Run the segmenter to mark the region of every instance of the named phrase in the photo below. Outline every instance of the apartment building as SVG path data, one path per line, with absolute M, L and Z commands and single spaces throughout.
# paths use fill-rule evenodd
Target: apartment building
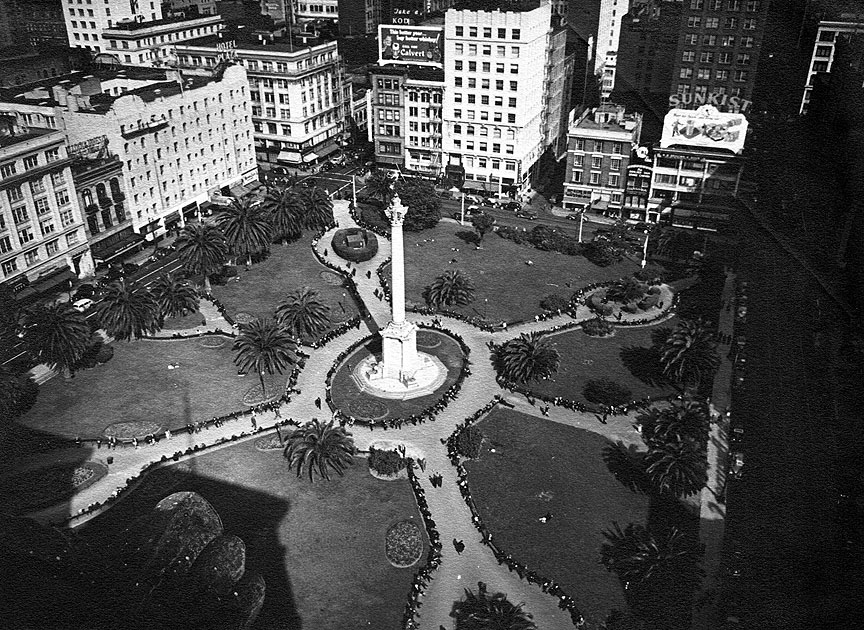
M 627 221 L 656 223 L 660 217 L 659 204 L 652 204 L 649 208 L 650 191 L 652 176 L 651 164 L 641 163 L 632 163 L 627 168 L 623 205 L 621 215 Z
M 90 0 L 83 2 L 76 0 L 62 0 L 69 45 L 73 47 L 82 47 L 97 53 L 104 51 L 106 46 L 102 39 L 102 31 L 120 22 L 129 21 L 156 21 L 162 19 L 161 0 L 105 0 L 101 2 Z
M 560 160 L 565 156 L 567 148 L 567 135 L 575 57 L 575 53 L 567 54 L 567 28 L 562 26 L 556 26 L 551 31 L 547 48 L 547 54 L 544 89 L 545 110 L 544 141 L 547 147 L 550 147 L 556 160 Z
M 611 97 L 615 84 L 617 65 L 617 53 L 619 45 L 622 21 L 629 10 L 631 0 L 600 0 L 600 4 L 598 24 L 594 54 L 594 74 L 600 77 L 600 84 L 601 98 L 605 100 Z
M 103 47 L 103 54 L 111 54 L 120 65 L 135 65 L 155 67 L 163 65 L 171 65 L 176 62 L 174 43 L 217 34 L 222 30 L 223 24 L 219 15 L 190 18 L 170 18 L 154 21 L 139 21 L 119 23 L 102 31 Z
M 817 74 L 830 72 L 834 63 L 835 49 L 835 44 L 839 36 L 847 36 L 864 32 L 864 13 L 848 13 L 839 15 L 837 20 L 824 20 L 819 22 L 816 38 L 808 70 L 806 82 L 800 108 L 800 113 L 807 113 L 810 100 L 813 89 L 814 78 Z
M 298 0 L 295 5 L 295 20 L 299 22 L 318 20 L 337 20 L 338 16 L 338 0 Z
M 0 282 L 9 286 L 17 293 L 46 284 L 57 285 L 92 272 L 93 265 L 89 256 L 85 230 L 70 167 L 72 161 L 67 154 L 63 131 L 27 125 L 20 115 L 0 115 Z
M 490 12 L 449 9 L 445 15 L 445 40 L 444 65 L 448 88 L 444 93 L 443 114 L 443 152 L 447 172 L 458 180 L 464 174 L 464 187 L 493 191 L 512 186 L 523 190 L 527 187 L 535 165 L 547 146 L 548 50 L 551 28 L 551 5 L 543 4 L 535 8 Z
M 623 106 L 614 104 L 603 104 L 595 108 L 584 110 L 578 117 L 574 115 L 569 126 L 568 137 L 567 164 L 564 187 L 563 208 L 571 210 L 578 210 L 591 206 L 596 211 L 617 216 L 621 214 L 624 200 L 624 193 L 632 150 L 640 142 L 642 117 L 639 113 L 627 113 Z
M 175 70 L 130 67 L 91 74 L 75 73 L 28 85 L 25 90 L 0 90 L 0 109 L 43 121 L 43 126 L 63 129 L 70 143 L 75 144 L 103 135 L 108 139 L 108 151 L 123 160 L 124 187 L 134 229 L 150 240 L 162 234 L 174 224 L 183 225 L 214 192 L 257 179 L 248 83 L 245 68 L 225 62 L 205 75 L 183 77 Z
M 343 139 L 346 95 L 344 91 L 337 41 L 319 42 L 313 38 L 289 35 L 282 29 L 272 32 L 250 31 L 246 29 L 236 29 L 218 36 L 211 36 L 176 44 L 177 63 L 182 68 L 210 68 L 219 63 L 219 59 L 227 55 L 247 69 L 256 154 L 258 161 L 293 165 L 316 163 L 339 149 Z
M 215 15 L 218 13 L 216 0 L 169 0 L 168 5 L 169 11 L 176 14 L 180 14 L 188 18 L 196 16 Z

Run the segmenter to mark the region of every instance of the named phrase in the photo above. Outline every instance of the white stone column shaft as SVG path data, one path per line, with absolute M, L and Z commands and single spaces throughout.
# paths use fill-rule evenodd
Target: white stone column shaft
M 405 320 L 405 285 L 404 262 L 404 246 L 402 220 L 394 218 L 391 222 L 391 266 L 392 294 L 391 299 L 392 319 L 395 324 L 402 324 Z

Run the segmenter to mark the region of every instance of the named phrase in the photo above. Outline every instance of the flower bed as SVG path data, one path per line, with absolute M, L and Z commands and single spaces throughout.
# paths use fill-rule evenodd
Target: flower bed
M 393 566 L 400 568 L 407 568 L 414 565 L 420 560 L 423 550 L 423 543 L 420 528 L 412 521 L 406 520 L 397 523 L 390 527 L 386 534 L 385 541 L 385 553 L 388 560 Z
M 331 246 L 334 252 L 343 259 L 353 262 L 364 262 L 369 260 L 377 254 L 378 250 L 378 243 L 376 235 L 370 230 L 359 228 L 346 228 L 338 230 L 334 235 L 331 242 Z M 355 247 L 349 244 L 348 239 L 352 237 L 359 237 L 363 242 L 362 247 Z
M 106 438 L 111 438 L 122 441 L 127 441 L 136 438 L 141 439 L 149 435 L 157 435 L 163 432 L 164 428 L 162 424 L 153 420 L 131 421 L 114 423 L 108 426 L 104 429 L 103 434 Z
M 273 434 L 259 438 L 254 442 L 255 448 L 260 451 L 266 451 L 283 450 L 285 446 L 278 433 L 273 433 Z

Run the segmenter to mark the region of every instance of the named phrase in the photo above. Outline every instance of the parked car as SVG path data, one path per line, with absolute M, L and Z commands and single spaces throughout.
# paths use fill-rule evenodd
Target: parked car
M 508 202 L 503 205 L 503 209 L 509 211 L 519 211 L 522 207 L 520 203 L 515 201 L 511 202 Z
M 744 454 L 740 452 L 733 452 L 729 470 L 731 479 L 741 479 L 743 474 L 744 460 Z
M 522 209 L 516 212 L 516 217 L 523 218 L 531 220 L 535 220 L 538 218 L 538 214 L 533 210 L 525 208 L 527 209 Z
M 84 313 L 92 307 L 94 303 L 92 299 L 87 298 L 83 298 L 78 300 L 73 303 L 73 307 L 80 312 Z
M 582 217 L 583 213 L 581 212 L 572 212 L 574 213 L 568 214 L 566 218 L 569 220 L 578 221 Z
M 482 204 L 484 203 L 484 199 L 480 196 L 472 194 L 469 194 L 465 195 L 466 200 L 471 202 L 474 204 Z

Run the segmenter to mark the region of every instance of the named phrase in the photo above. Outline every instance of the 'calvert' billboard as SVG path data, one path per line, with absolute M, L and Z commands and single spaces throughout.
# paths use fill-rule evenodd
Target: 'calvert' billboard
M 379 43 L 379 64 L 397 63 L 404 64 L 431 65 L 438 67 L 443 67 L 443 26 L 407 26 L 379 25 L 378 39 Z
M 705 148 L 726 149 L 738 154 L 743 150 L 748 124 L 743 114 L 721 112 L 711 105 L 704 105 L 695 110 L 679 109 L 671 109 L 665 117 L 660 145 L 661 149 L 674 145 L 681 145 Z

